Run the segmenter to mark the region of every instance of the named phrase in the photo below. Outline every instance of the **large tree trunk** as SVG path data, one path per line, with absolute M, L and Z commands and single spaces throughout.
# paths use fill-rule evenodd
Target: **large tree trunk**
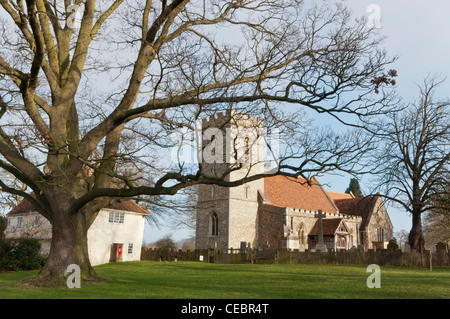
M 52 219 L 52 236 L 50 252 L 47 261 L 40 274 L 41 277 L 49 277 L 58 280 L 64 280 L 67 267 L 72 264 L 77 264 L 80 268 L 82 278 L 92 277 L 95 273 L 91 265 L 89 260 L 87 240 L 87 232 L 86 219 L 84 215 L 81 211 L 70 214 L 68 201 L 64 202 L 60 200 L 57 206 L 58 211 L 56 211 Z
M 425 248 L 425 242 L 422 230 L 421 214 L 419 213 L 413 213 L 412 228 L 409 235 L 409 246 L 410 244 L 411 249 L 415 249 L 420 252 L 424 252 Z

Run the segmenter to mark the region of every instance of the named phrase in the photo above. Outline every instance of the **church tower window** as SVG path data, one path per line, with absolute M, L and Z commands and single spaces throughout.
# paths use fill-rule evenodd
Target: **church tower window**
M 210 221 L 210 232 L 211 236 L 218 236 L 218 225 L 219 219 L 218 221 L 218 216 L 215 212 L 211 214 Z

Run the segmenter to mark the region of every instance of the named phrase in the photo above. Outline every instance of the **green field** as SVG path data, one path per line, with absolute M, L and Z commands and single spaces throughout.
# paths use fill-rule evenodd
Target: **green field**
M 137 298 L 230 299 L 237 298 L 250 299 L 345 298 L 362 298 L 366 299 L 379 298 L 393 299 L 398 298 L 450 298 L 450 269 L 436 269 L 389 267 L 381 267 L 381 288 L 367 288 L 366 281 L 369 275 L 364 266 L 312 265 L 293 265 L 271 264 L 262 265 L 250 264 L 213 264 L 193 262 L 160 262 L 142 261 L 140 262 L 114 263 L 94 267 L 98 275 L 106 280 L 102 282 L 88 283 L 83 282 L 81 288 L 53 287 L 36 287 L 26 279 L 36 275 L 38 271 L 6 273 L 0 274 L 0 298 Z

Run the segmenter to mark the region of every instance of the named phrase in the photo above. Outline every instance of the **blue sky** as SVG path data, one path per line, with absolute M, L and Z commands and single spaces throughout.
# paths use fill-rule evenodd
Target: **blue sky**
M 347 0 L 348 7 L 352 9 L 355 16 L 368 18 L 376 12 L 367 10 L 370 4 L 378 5 L 381 15 L 381 27 L 379 31 L 386 36 L 385 47 L 389 54 L 399 56 L 398 60 L 392 67 L 398 71 L 397 84 L 397 89 L 404 102 L 409 102 L 418 96 L 417 84 L 421 83 L 425 76 L 430 73 L 434 73 L 450 77 L 450 0 L 384 0 L 380 1 L 372 0 Z M 166 234 L 172 234 L 174 239 L 178 240 L 194 234 L 184 230 L 175 230 L 168 228 L 159 229 L 146 225 L 144 240 L 151 243 Z M 404 229 L 409 231 L 411 224 L 411 216 L 403 211 L 389 207 L 389 213 L 395 232 Z M 327 176 L 320 181 L 327 184 L 327 189 L 344 192 L 349 183 L 350 176 Z M 450 78 L 442 84 L 437 92 L 441 98 L 449 96 L 450 88 Z M 371 185 L 363 179 L 361 185 L 363 190 L 369 190 Z

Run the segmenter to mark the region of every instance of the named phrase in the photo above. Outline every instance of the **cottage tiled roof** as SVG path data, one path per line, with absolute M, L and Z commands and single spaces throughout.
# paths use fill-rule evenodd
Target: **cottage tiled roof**
M 112 203 L 105 208 L 120 210 L 150 215 L 150 213 L 138 205 L 135 201 L 131 200 L 120 200 Z M 7 216 L 18 214 L 26 214 L 32 211 L 35 211 L 35 209 L 31 203 L 28 200 L 24 199 L 17 206 L 7 213 Z M 35 197 L 35 195 L 31 192 L 31 196 Z
M 325 212 L 332 213 L 337 213 L 337 209 L 328 197 L 320 184 L 314 179 L 311 180 L 311 185 L 308 185 L 307 180 L 300 177 L 296 178 L 279 175 L 276 175 L 264 178 L 264 188 L 265 198 L 268 203 L 269 204 L 280 207 L 287 207 L 306 210 L 317 211 L 320 209 Z
M 9 216 L 17 214 L 26 214 L 32 211 L 35 211 L 35 209 L 33 205 L 27 200 L 24 199 L 15 207 L 9 212 L 5 215 Z M 35 194 L 33 193 L 29 194 L 34 198 L 35 198 Z
M 137 204 L 135 201 L 131 200 L 128 200 L 124 201 L 120 201 L 111 203 L 107 208 L 132 212 L 140 213 L 143 214 L 150 215 L 150 213 Z
M 337 229 L 342 221 L 342 218 L 334 218 L 332 219 L 322 219 L 323 235 L 335 235 Z M 317 220 L 310 232 L 309 235 L 313 235 L 318 236 L 318 225 L 319 221 Z
M 362 217 L 361 229 L 364 229 L 370 217 L 372 211 L 376 202 L 376 196 L 369 196 L 367 197 L 363 197 L 347 199 L 340 199 L 334 200 L 335 204 L 338 208 L 340 213 L 348 215 L 358 216 Z

